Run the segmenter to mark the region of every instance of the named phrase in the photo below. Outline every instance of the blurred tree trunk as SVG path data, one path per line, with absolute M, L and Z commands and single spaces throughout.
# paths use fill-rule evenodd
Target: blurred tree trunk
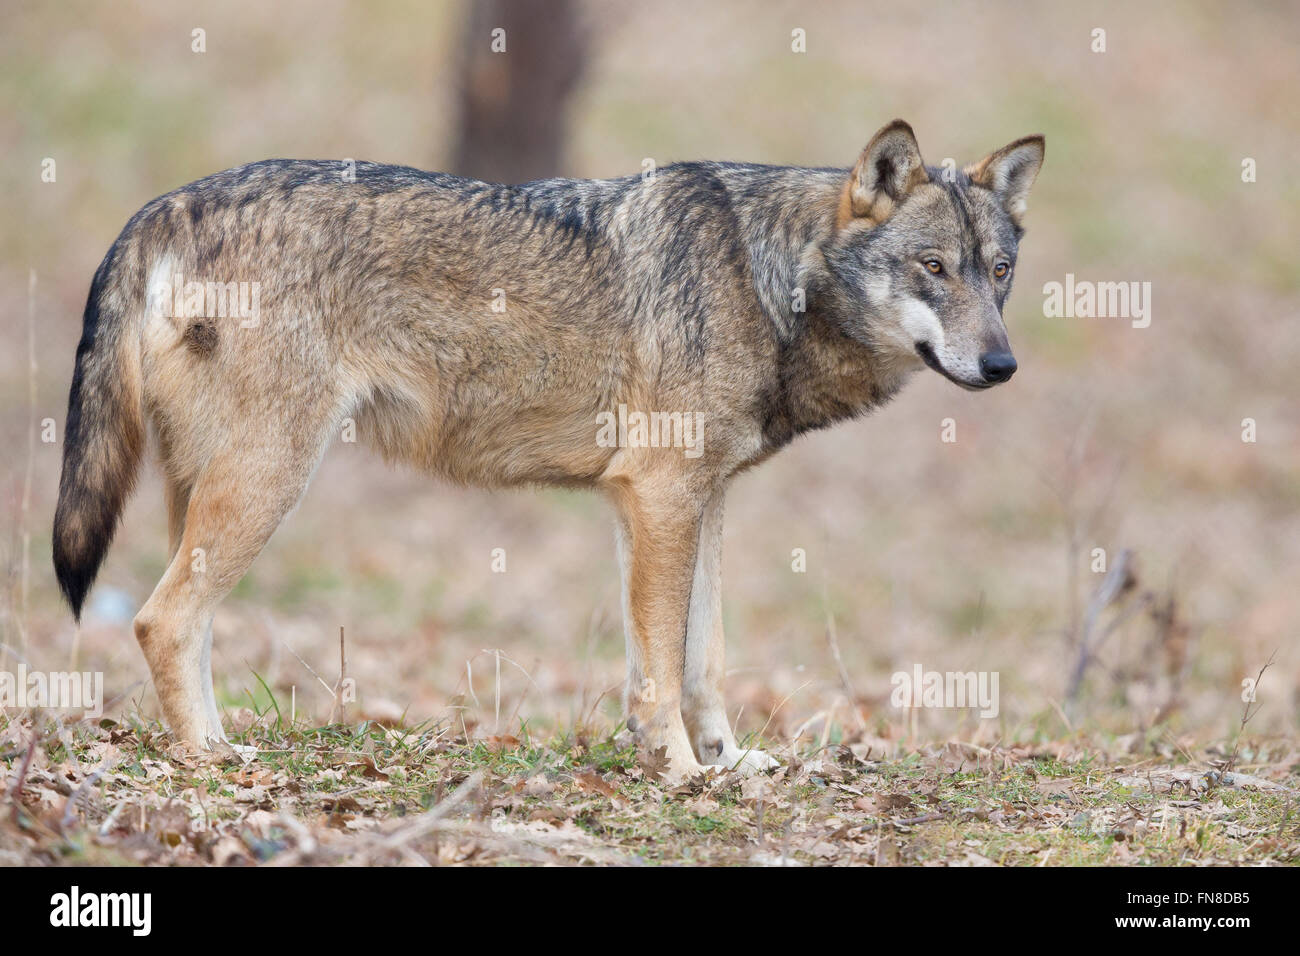
M 567 102 L 581 75 L 586 61 L 586 39 L 579 26 L 575 0 L 475 0 L 470 6 L 460 70 L 458 141 L 452 171 L 489 182 L 516 183 L 561 174 L 566 130 Z M 504 52 L 496 52 L 503 42 L 497 28 L 504 30 Z

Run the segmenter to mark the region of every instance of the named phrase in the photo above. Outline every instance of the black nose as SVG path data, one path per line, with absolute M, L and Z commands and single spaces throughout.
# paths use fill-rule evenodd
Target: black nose
M 1004 382 L 1011 378 L 1018 366 L 1014 355 L 1008 351 L 985 353 L 980 360 L 980 368 L 985 381 L 991 383 L 999 383 Z

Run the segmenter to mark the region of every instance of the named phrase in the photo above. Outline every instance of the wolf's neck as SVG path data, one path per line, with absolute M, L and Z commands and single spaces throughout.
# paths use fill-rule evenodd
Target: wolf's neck
M 767 405 L 763 431 L 765 445 L 771 449 L 779 448 L 805 432 L 826 427 L 868 412 L 890 400 L 907 380 L 914 367 L 893 362 L 873 352 L 868 346 L 849 338 L 814 309 L 810 312 L 795 335 L 778 350 L 774 377 L 775 387 Z
M 751 215 L 748 240 L 756 293 L 777 340 L 775 386 L 765 409 L 764 439 L 769 448 L 780 447 L 799 435 L 859 415 L 888 401 L 902 386 L 913 366 L 897 366 L 841 331 L 842 323 L 862 317 L 833 315 L 834 298 L 813 296 L 802 285 L 801 264 L 810 250 L 828 239 L 847 170 L 836 176 L 813 170 L 804 188 L 775 191 L 772 202 Z
M 796 334 L 803 321 L 807 292 L 800 287 L 800 262 L 807 249 L 828 239 L 847 170 L 790 170 L 788 176 L 769 184 L 759 200 L 740 201 L 738 210 L 748 251 L 755 292 L 764 311 L 780 339 L 787 341 Z

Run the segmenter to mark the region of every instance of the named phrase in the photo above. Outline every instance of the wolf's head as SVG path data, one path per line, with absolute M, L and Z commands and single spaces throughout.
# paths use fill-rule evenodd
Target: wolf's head
M 840 329 L 873 349 L 882 359 L 904 365 L 918 360 L 964 388 L 983 389 L 1008 380 L 1017 368 L 1001 313 L 1012 284 L 1027 195 L 1043 160 L 1045 144 L 1043 136 L 1021 138 L 965 169 L 925 167 L 910 125 L 898 119 L 878 132 L 866 147 L 844 185 L 831 235 L 820 247 L 812 278 Z

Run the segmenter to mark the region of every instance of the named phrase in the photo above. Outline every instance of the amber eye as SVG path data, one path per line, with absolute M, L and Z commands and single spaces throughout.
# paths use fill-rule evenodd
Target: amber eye
M 995 266 L 994 273 L 995 277 L 1000 278 L 1004 278 L 1009 272 L 1009 265 L 1004 262 L 1000 262 Z
M 942 265 L 938 259 L 932 258 L 924 261 L 924 265 L 930 273 L 937 275 L 941 274 L 944 271 Z

